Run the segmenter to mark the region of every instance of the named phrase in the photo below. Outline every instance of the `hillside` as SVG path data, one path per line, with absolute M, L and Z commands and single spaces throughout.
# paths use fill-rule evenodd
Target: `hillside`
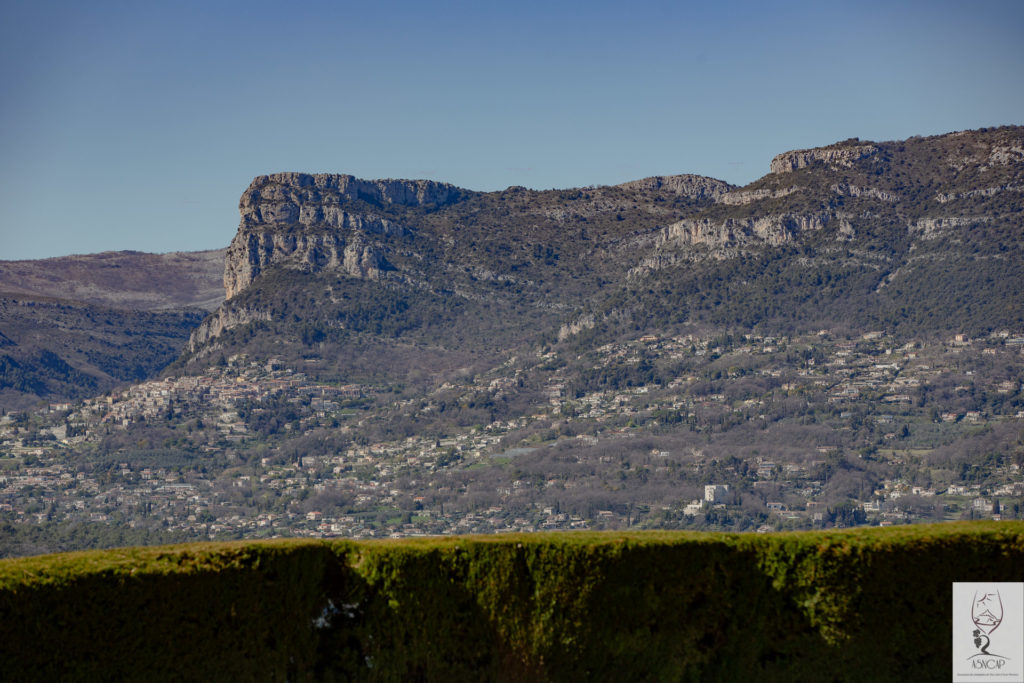
M 632 263 L 619 257 L 616 250 L 632 236 L 652 232 L 678 214 L 695 211 L 732 186 L 697 176 L 662 177 L 615 187 L 538 192 L 514 187 L 499 193 L 477 193 L 423 181 L 377 181 L 396 194 L 351 189 L 361 183 L 349 177 L 280 174 L 257 178 L 241 200 L 242 222 L 225 261 L 225 284 L 229 299 L 193 334 L 185 367 L 191 373 L 222 357 L 243 351 L 259 357 L 281 357 L 320 376 L 386 380 L 415 371 L 438 372 L 490 361 L 517 347 L 554 334 L 591 296 L 624 277 Z
M 193 308 L 212 311 L 224 300 L 223 273 L 224 249 L 210 251 L 157 254 L 127 251 L 58 257 L 38 260 L 0 261 L 0 292 L 28 296 L 53 298 L 119 309 L 153 311 Z
M 492 367 L 518 351 L 556 342 L 578 351 L 646 334 L 669 335 L 696 330 L 790 334 L 827 329 L 846 334 L 882 329 L 898 338 L 934 338 L 954 333 L 982 334 L 1024 323 L 1024 263 L 1020 258 L 1024 204 L 1024 128 L 1006 127 L 881 143 L 852 139 L 821 148 L 786 152 L 771 160 L 769 174 L 743 188 L 695 175 L 653 177 L 616 186 L 539 191 L 514 186 L 500 192 L 478 192 L 427 180 L 364 180 L 342 175 L 280 173 L 256 178 L 240 199 L 240 228 L 227 250 L 159 255 L 119 252 L 0 264 L 0 290 L 20 299 L 60 300 L 60 317 L 75 307 L 87 328 L 95 306 L 121 311 L 126 331 L 165 339 L 154 346 L 74 342 L 60 321 L 47 330 L 45 306 L 35 308 L 29 328 L 21 318 L 0 319 L 7 348 L 0 384 L 7 408 L 80 396 L 111 387 L 113 382 L 149 378 L 186 347 L 171 372 L 197 373 L 238 353 L 279 362 L 322 380 L 368 382 L 406 382 Z M 197 309 L 213 312 L 195 330 Z
M 826 148 L 785 153 L 772 160 L 772 173 L 744 188 L 725 195 L 699 217 L 673 223 L 645 245 L 647 253 L 617 296 L 597 304 L 605 319 L 639 310 L 628 318 L 648 327 L 687 320 L 699 320 L 721 326 L 786 331 L 821 328 L 855 330 L 883 329 L 904 337 L 961 332 L 980 335 L 1003 325 L 1017 326 L 1024 317 L 1024 262 L 1019 257 L 1024 230 L 1024 128 L 1011 127 L 884 143 L 849 140 Z
M 122 310 L 12 295 L 2 314 L 4 401 L 23 406 L 43 395 L 55 406 L 0 415 L 0 556 L 138 542 L 296 535 L 368 537 L 585 529 L 686 529 L 762 531 L 1024 517 L 1024 322 L 1021 309 L 1021 128 L 1004 128 L 889 143 L 850 142 L 777 156 L 768 175 L 743 189 L 700 176 L 673 176 L 578 190 L 475 192 L 428 181 L 361 181 L 350 176 L 283 174 L 258 177 L 242 197 L 240 230 L 224 254 L 224 303 L 210 314 Z M 64 406 L 60 395 L 84 398 Z
M 42 400 L 60 402 L 94 396 L 124 384 L 142 381 L 155 375 L 177 356 L 189 333 L 202 320 L 203 312 L 195 310 L 150 312 L 126 310 L 30 296 L 0 294 L 0 406 L 6 410 L 29 408 Z
M 808 332 L 823 328 L 851 332 L 882 329 L 903 338 L 963 332 L 978 334 L 1024 322 L 1024 264 L 1019 257 L 1024 199 L 1024 128 L 1009 127 L 882 143 L 848 140 L 828 147 L 784 153 L 772 160 L 769 174 L 742 189 L 698 175 L 654 178 L 613 186 L 536 192 L 517 187 L 485 194 L 429 181 L 363 181 L 347 176 L 283 173 L 257 178 L 242 197 L 240 228 L 227 253 L 224 276 L 228 299 L 194 334 L 179 367 L 193 373 L 236 353 L 276 359 L 321 377 L 352 381 L 403 379 L 413 371 L 442 372 L 492 361 L 522 346 L 567 339 L 583 348 L 637 333 L 669 334 L 691 325 L 768 333 Z
M 28 261 L 0 261 L 0 408 L 7 410 L 28 408 L 42 400 L 60 402 L 99 394 L 122 384 L 147 380 L 177 357 L 193 328 L 224 299 L 222 270 L 224 249 L 204 252 L 157 254 L 133 252 L 111 252 Z

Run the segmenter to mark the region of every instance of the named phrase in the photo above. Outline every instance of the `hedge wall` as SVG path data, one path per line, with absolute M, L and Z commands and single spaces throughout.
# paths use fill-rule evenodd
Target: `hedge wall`
M 755 536 L 677 532 L 532 534 L 371 542 L 298 540 L 200 544 L 64 554 L 0 561 L 0 680 L 403 680 L 815 681 L 949 680 L 951 652 L 951 583 L 955 581 L 1024 581 L 1024 522 L 984 522 Z

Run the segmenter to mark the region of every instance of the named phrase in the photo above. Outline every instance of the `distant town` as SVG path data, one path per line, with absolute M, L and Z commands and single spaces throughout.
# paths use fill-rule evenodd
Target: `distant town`
M 169 376 L 75 403 L 54 403 L 0 418 L 0 522 L 22 529 L 35 525 L 87 524 L 206 539 L 285 536 L 378 537 L 575 529 L 684 528 L 758 532 L 964 519 L 1019 519 L 1024 517 L 1024 334 L 1004 330 L 983 338 L 898 342 L 879 331 L 848 340 L 823 333 L 796 337 L 720 336 L 641 337 L 576 355 L 546 349 L 409 398 L 402 387 L 317 383 L 280 363 L 237 356 L 199 376 Z

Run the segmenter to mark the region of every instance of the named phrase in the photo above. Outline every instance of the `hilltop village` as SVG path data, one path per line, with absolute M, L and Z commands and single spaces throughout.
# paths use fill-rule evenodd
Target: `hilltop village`
M 170 376 L 72 404 L 55 403 L 0 418 L 0 522 L 17 529 L 67 525 L 146 530 L 160 538 L 227 538 L 289 535 L 369 537 L 566 529 L 691 528 L 760 531 L 985 518 L 1014 520 L 1024 516 L 1024 336 L 1007 330 L 984 338 L 899 342 L 878 331 L 849 340 L 822 333 L 798 337 L 729 336 L 640 337 L 579 354 L 547 348 L 421 393 L 402 386 L 332 385 L 312 382 L 302 372 L 238 355 L 198 376 Z

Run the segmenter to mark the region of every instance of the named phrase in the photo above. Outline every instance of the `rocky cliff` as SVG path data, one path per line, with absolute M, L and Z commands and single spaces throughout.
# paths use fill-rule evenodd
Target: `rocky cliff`
M 240 226 L 225 258 L 224 280 L 228 301 L 195 332 L 189 346 L 194 359 L 234 345 L 257 349 L 250 333 L 225 337 L 230 330 L 257 326 L 273 336 L 280 353 L 320 358 L 322 368 L 354 347 L 397 350 L 414 344 L 432 348 L 443 362 L 464 362 L 482 350 L 538 338 L 571 343 L 573 339 L 615 336 L 616 330 L 667 329 L 690 320 L 714 324 L 827 327 L 838 324 L 921 331 L 951 324 L 981 329 L 998 318 L 1024 319 L 1024 309 L 1017 301 L 1024 265 L 1011 256 L 1022 246 L 1020 215 L 1024 184 L 1024 128 L 1010 127 L 891 142 L 864 142 L 854 139 L 821 148 L 790 151 L 774 157 L 769 174 L 742 188 L 697 175 L 655 176 L 614 186 L 538 191 L 513 186 L 501 192 L 475 192 L 431 181 L 368 181 L 340 175 L 278 174 L 258 177 L 242 197 Z
M 735 188 L 729 183 L 709 177 L 690 174 L 669 176 L 654 176 L 634 181 L 630 181 L 616 186 L 628 192 L 639 191 L 665 190 L 678 196 L 685 196 L 698 199 L 709 198 L 717 198 Z
M 501 192 L 479 193 L 431 181 L 361 180 L 345 175 L 283 173 L 257 177 L 241 197 L 239 229 L 225 256 L 224 279 L 227 301 L 194 332 L 187 350 L 197 358 L 229 330 L 255 323 L 272 324 L 281 315 L 302 319 L 307 339 L 334 339 L 372 329 L 408 329 L 403 320 L 417 318 L 410 311 L 386 324 L 376 319 L 416 306 L 432 310 L 425 323 L 412 325 L 421 331 L 453 315 L 461 321 L 438 333 L 461 349 L 467 331 L 482 325 L 495 335 L 497 330 L 525 326 L 522 333 L 534 334 L 538 316 L 555 324 L 610 279 L 620 279 L 631 264 L 618 253 L 633 233 L 653 233 L 667 222 L 688 215 L 735 188 L 724 181 L 693 175 L 651 177 L 617 186 L 541 191 L 512 186 Z M 321 294 L 301 293 L 291 274 L 318 279 Z M 281 294 L 281 277 L 288 279 L 289 295 Z M 488 313 L 504 310 L 500 322 Z
M 652 203 L 670 197 L 687 203 L 717 199 L 735 188 L 726 182 L 697 175 L 655 176 L 607 188 L 592 188 L 590 201 L 552 202 L 555 196 L 584 190 L 539 192 L 513 187 L 502 193 L 477 193 L 447 184 L 421 180 L 362 180 L 346 175 L 283 173 L 257 177 L 240 198 L 240 227 L 225 257 L 224 284 L 228 300 L 236 296 L 269 267 L 277 265 L 313 272 L 329 269 L 355 277 L 377 279 L 395 268 L 388 258 L 396 237 L 416 237 L 422 228 L 459 220 L 458 215 L 433 221 L 426 216 L 474 199 L 473 214 L 488 210 L 495 199 L 510 204 L 527 204 L 524 212 L 535 213 L 560 224 L 585 222 L 592 217 L 635 207 L 637 193 L 646 193 L 652 200 L 646 211 L 663 215 L 663 208 Z M 426 239 L 451 239 L 428 229 Z
M 879 147 L 872 144 L 848 144 L 844 143 L 839 145 L 814 149 L 790 151 L 776 156 L 770 163 L 770 172 L 776 174 L 790 172 L 816 164 L 823 164 L 835 167 L 851 167 L 853 163 L 869 157 L 879 152 Z
M 668 226 L 659 236 L 658 246 L 669 244 L 682 245 L 704 245 L 714 247 L 732 247 L 761 242 L 773 246 L 777 246 L 791 242 L 802 233 L 820 230 L 836 220 L 836 214 L 823 212 L 815 214 L 803 215 L 786 214 L 761 216 L 749 218 L 727 218 L 719 222 L 708 219 L 685 219 Z
M 667 335 L 689 324 L 774 329 L 869 328 L 913 335 L 1024 326 L 1024 127 L 1007 127 L 888 142 L 850 141 L 777 155 L 767 175 L 744 187 L 697 175 L 655 176 L 612 186 L 539 191 L 514 186 L 499 192 L 477 192 L 426 180 L 361 180 L 348 175 L 282 173 L 257 177 L 241 197 L 239 229 L 220 265 L 223 290 L 213 271 L 220 253 L 148 255 L 121 252 L 34 262 L 0 262 L 0 289 L 37 302 L 11 308 L 0 320 L 0 391 L 28 401 L 41 395 L 73 395 L 75 381 L 89 387 L 152 375 L 191 338 L 173 371 L 202 372 L 205 365 L 244 351 L 256 358 L 273 356 L 324 378 L 387 382 L 469 367 L 530 344 L 594 344 L 643 331 Z M 183 305 L 217 309 L 197 326 L 197 313 L 172 313 Z M 98 344 L 90 336 L 99 325 L 111 341 Z
M 361 180 L 349 175 L 279 173 L 257 177 L 243 194 L 239 206 L 241 217 L 239 230 L 228 249 L 225 260 L 224 285 L 228 300 L 246 287 L 271 264 L 286 264 L 315 271 L 324 268 L 338 268 L 353 276 L 377 278 L 387 263 L 379 239 L 408 233 L 410 229 L 374 211 L 392 206 L 437 208 L 450 205 L 474 194 L 449 184 L 423 180 Z
M 770 174 L 750 185 L 716 195 L 714 207 L 665 226 L 647 246 L 647 253 L 629 273 L 634 277 L 710 255 L 719 258 L 746 253 L 758 245 L 769 247 L 814 243 L 817 247 L 834 250 L 845 244 L 856 249 L 858 233 L 883 242 L 883 250 L 873 245 L 864 258 L 880 271 L 891 269 L 906 278 L 913 267 L 892 266 L 912 257 L 922 261 L 940 235 L 957 241 L 945 245 L 942 259 L 948 259 L 955 244 L 971 241 L 983 226 L 1007 231 L 1014 242 L 1019 238 L 1019 201 L 1024 173 L 1024 128 L 1009 127 L 882 143 L 864 143 L 854 138 L 828 147 L 787 152 L 773 158 Z

